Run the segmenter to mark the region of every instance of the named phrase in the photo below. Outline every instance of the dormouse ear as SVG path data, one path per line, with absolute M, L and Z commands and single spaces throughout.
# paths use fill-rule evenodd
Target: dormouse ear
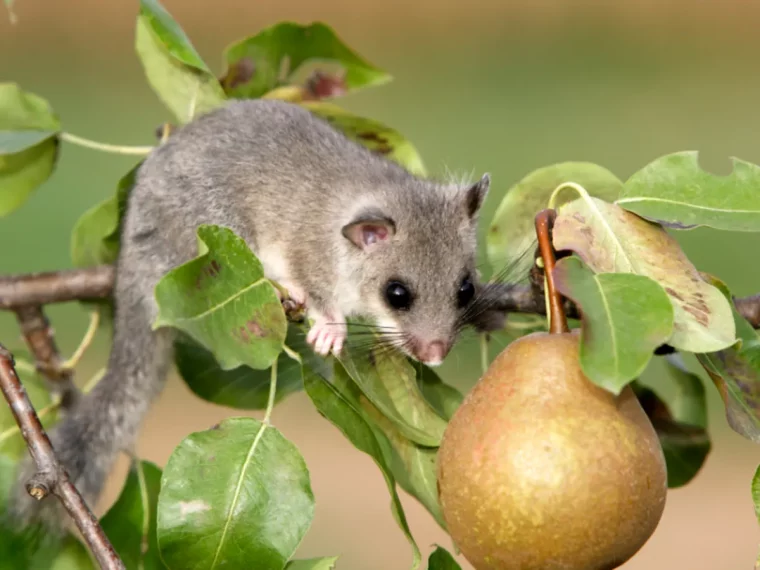
M 342 235 L 353 243 L 358 248 L 366 251 L 371 250 L 389 240 L 394 236 L 396 228 L 394 221 L 381 213 L 373 211 L 360 213 L 356 218 L 342 228 Z
M 473 219 L 480 209 L 490 188 L 490 175 L 486 172 L 479 181 L 470 186 L 465 193 L 465 206 L 467 215 L 469 219 Z

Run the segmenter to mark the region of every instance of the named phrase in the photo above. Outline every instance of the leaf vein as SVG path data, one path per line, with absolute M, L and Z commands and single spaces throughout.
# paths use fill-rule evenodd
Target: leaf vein
M 218 560 L 230 526 L 236 504 L 239 498 L 241 491 L 245 474 L 257 447 L 268 425 L 262 423 L 260 428 L 255 437 L 252 443 L 242 467 L 240 473 L 233 498 L 226 518 L 224 527 L 210 569 L 213 570 L 216 566 Z

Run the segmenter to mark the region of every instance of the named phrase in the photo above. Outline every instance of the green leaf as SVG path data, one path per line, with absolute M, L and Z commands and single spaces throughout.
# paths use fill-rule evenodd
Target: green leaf
M 397 131 L 375 120 L 353 114 L 333 104 L 319 101 L 308 101 L 300 104 L 316 115 L 322 118 L 351 139 L 360 143 L 372 151 L 385 156 L 399 164 L 413 174 L 420 176 L 426 176 L 426 171 L 419 153 L 410 141 Z
M 137 19 L 135 48 L 141 61 L 149 83 L 158 96 L 181 123 L 187 123 L 194 117 L 207 112 L 223 104 L 225 100 L 225 94 L 220 84 L 196 51 L 182 29 L 157 0 L 141 0 L 139 14 Z
M 338 559 L 336 555 L 335 557 L 314 558 L 310 559 L 293 560 L 287 563 L 284 570 L 333 570 Z
M 573 256 L 559 260 L 554 270 L 555 283 L 558 291 L 575 302 L 583 312 L 580 352 L 580 360 L 584 373 L 596 384 L 617 395 L 632 380 L 639 376 L 652 358 L 654 349 L 661 345 L 671 336 L 673 329 L 673 307 L 665 291 L 654 281 L 646 276 L 620 273 L 607 273 L 595 274 L 584 265 L 579 258 Z
M 720 393 L 725 405 L 727 421 L 732 429 L 752 441 L 760 443 L 760 336 L 736 309 L 733 304 L 730 292 L 725 284 L 715 277 L 705 275 L 724 295 L 726 299 L 730 302 L 738 336 L 738 342 L 730 348 L 718 351 L 696 355 L 698 361 L 708 373 Z
M 669 488 L 679 488 L 689 483 L 699 472 L 703 466 L 711 450 L 711 444 L 709 436 L 705 430 L 683 424 L 660 421 L 653 423 L 665 456 Z
M 48 570 L 95 570 L 96 566 L 86 547 L 78 540 L 71 536 L 65 539 L 64 544 L 59 553 L 53 561 Z
M 277 87 L 289 82 L 302 65 L 310 61 L 330 62 L 340 65 L 344 71 L 343 82 L 348 92 L 363 88 L 388 82 L 392 78 L 387 73 L 373 66 L 349 48 L 329 26 L 319 22 L 303 25 L 291 22 L 282 22 L 262 30 L 254 36 L 244 39 L 229 46 L 224 53 L 229 68 L 223 81 L 228 95 L 238 98 L 257 98 Z
M 262 410 L 267 407 L 271 370 L 256 370 L 245 365 L 229 370 L 223 370 L 216 361 L 212 353 L 185 334 L 181 334 L 175 342 L 175 360 L 180 374 L 190 389 L 201 398 L 213 403 L 238 409 Z M 303 388 L 302 381 L 301 363 L 282 352 L 278 357 L 276 404 L 291 394 L 299 391 Z M 291 324 L 288 328 L 288 334 L 285 342 L 288 347 L 298 353 L 307 366 L 326 374 L 330 370 L 325 360 L 310 350 L 305 341 L 305 335 L 298 326 Z
M 558 250 L 572 250 L 596 273 L 631 273 L 648 277 L 660 284 L 669 296 L 674 308 L 674 331 L 667 343 L 675 348 L 689 352 L 703 352 L 723 349 L 735 343 L 736 333 L 730 305 L 718 289 L 705 281 L 674 239 L 660 226 L 647 221 L 613 204 L 592 197 L 578 199 L 561 207 L 553 228 L 553 245 Z
M 48 179 L 54 169 L 58 155 L 60 123 L 47 101 L 35 94 L 23 91 L 16 83 L 0 83 L 0 217 L 7 215 L 25 203 L 32 191 Z
M 82 215 L 77 222 L 72 233 L 71 242 L 71 257 L 75 267 L 88 267 L 101 264 L 110 264 L 116 261 L 119 252 L 122 221 L 126 208 L 128 196 L 134 184 L 136 174 L 142 163 L 141 161 L 126 173 L 119 181 L 116 194 L 91 208 Z
M 711 443 L 707 432 L 704 426 L 691 425 L 680 421 L 675 416 L 673 402 L 666 403 L 659 394 L 634 382 L 632 385 L 639 400 L 658 436 L 666 462 L 668 484 L 668 488 L 677 488 L 686 485 L 698 474 L 711 450 Z M 683 394 L 676 394 L 673 401 L 683 398 Z M 703 400 L 704 412 L 706 414 L 706 401 Z
M 253 565 L 260 570 L 281 570 L 292 555 L 310 526 L 314 511 L 314 501 L 308 469 L 298 449 L 275 428 L 251 418 L 231 418 L 209 430 L 191 434 L 173 452 L 163 473 L 158 503 L 158 542 L 163 560 L 171 568 L 249 568 Z
M 395 352 L 383 351 L 362 350 L 360 354 L 346 346 L 338 359 L 354 382 L 373 405 L 396 426 L 403 436 L 423 446 L 438 447 L 447 423 L 435 410 L 422 394 L 419 387 L 414 369 L 405 356 Z
M 428 560 L 428 570 L 461 570 L 461 566 L 457 563 L 451 554 L 443 548 L 438 545 L 431 554 Z
M 199 241 L 199 256 L 167 273 L 156 286 L 155 293 L 160 312 L 153 327 L 172 326 L 182 330 L 212 352 L 223 370 L 230 370 L 244 364 L 255 369 L 265 369 L 271 366 L 282 349 L 287 330 L 286 316 L 272 284 L 264 276 L 262 265 L 242 239 L 229 229 L 219 226 L 201 225 L 197 230 Z
M 611 202 L 617 198 L 623 187 L 622 182 L 608 170 L 596 164 L 584 162 L 565 162 L 541 168 L 530 173 L 507 191 L 495 213 L 486 235 L 486 249 L 489 262 L 494 269 L 500 268 L 520 257 L 526 245 L 535 241 L 534 218 L 538 212 L 548 207 L 550 198 L 555 189 L 565 182 L 574 182 L 583 186 L 591 195 Z M 557 207 L 575 197 L 570 189 L 560 193 L 556 203 Z M 533 256 L 526 258 L 528 264 L 533 263 Z
M 159 554 L 156 538 L 156 509 L 161 480 L 161 470 L 155 464 L 145 461 L 133 462 L 125 484 L 118 499 L 101 520 L 101 526 L 128 570 L 156 570 L 165 568 Z M 143 553 L 143 545 L 148 549 Z
M 665 356 L 669 373 L 675 384 L 675 393 L 669 402 L 669 408 L 675 420 L 681 423 L 707 429 L 707 398 L 704 385 L 698 376 L 690 372 L 686 366 L 680 354 L 675 353 Z
M 435 371 L 419 362 L 408 361 L 416 368 L 421 390 L 425 398 L 441 417 L 450 420 L 456 410 L 462 402 L 464 397 L 457 389 L 443 382 Z
M 446 525 L 438 498 L 436 462 L 438 448 L 419 446 L 402 435 L 398 429 L 370 403 L 366 399 L 360 398 L 358 394 L 344 388 L 342 392 L 353 405 L 361 410 L 365 419 L 373 430 L 384 452 L 384 456 L 393 476 L 401 488 L 420 502 L 445 531 Z M 340 388 L 340 379 L 336 379 L 335 384 Z M 352 383 L 352 387 L 359 393 L 357 386 Z
M 631 176 L 626 183 L 618 201 L 618 205 L 647 219 L 678 229 L 689 229 L 700 226 L 732 231 L 760 231 L 760 166 L 732 157 L 733 171 L 729 176 L 716 176 L 700 169 L 697 152 L 689 151 L 670 154 L 659 158 Z
M 392 501 L 391 506 L 394 517 L 407 538 L 413 550 L 413 570 L 419 568 L 421 563 L 421 554 L 408 526 L 402 506 L 396 490 L 396 483 L 376 433 L 364 418 L 363 414 L 339 391 L 337 387 L 325 379 L 305 369 L 304 374 L 304 384 L 305 390 L 319 412 L 339 429 L 355 447 L 372 458 L 380 469 L 386 482 Z M 336 378 L 350 383 L 344 368 L 337 361 L 334 373 Z

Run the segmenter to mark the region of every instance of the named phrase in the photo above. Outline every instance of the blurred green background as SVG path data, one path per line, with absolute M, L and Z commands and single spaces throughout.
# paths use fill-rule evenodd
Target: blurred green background
M 493 188 L 483 215 L 484 227 L 505 191 L 530 170 L 559 161 L 582 160 L 602 164 L 623 179 L 659 155 L 681 150 L 700 150 L 702 166 L 722 175 L 730 171 L 730 155 L 760 164 L 760 2 L 643 2 L 444 0 L 361 2 L 341 0 L 257 2 L 164 0 L 214 71 L 222 74 L 221 51 L 229 43 L 281 20 L 324 21 L 361 54 L 396 77 L 392 83 L 339 101 L 346 107 L 393 125 L 415 142 L 431 173 L 492 174 Z M 144 80 L 132 43 L 137 2 L 16 0 L 17 26 L 0 14 L 0 81 L 14 81 L 49 100 L 69 132 L 101 141 L 122 144 L 154 144 L 154 129 L 169 116 Z M 298 554 L 305 556 L 342 554 L 338 569 L 386 570 L 409 567 L 409 549 L 393 521 L 383 480 L 371 460 L 353 449 L 333 427 L 319 417 L 303 395 L 295 395 L 275 409 L 274 423 L 299 446 L 310 468 L 317 501 L 316 519 Z M 760 449 L 727 429 L 717 392 L 708 384 L 714 449 L 704 469 L 688 487 L 671 492 L 661 526 L 640 553 L 623 567 L 627 570 L 684 568 L 710 570 L 751 568 L 760 540 L 748 486 L 760 458 Z M 81 212 L 113 193 L 117 179 L 137 160 L 64 145 L 57 173 L 20 210 L 0 222 L 0 274 L 69 268 L 69 233 Z M 161 465 L 184 436 L 239 412 L 200 402 L 174 376 L 146 423 L 138 452 Z M 760 291 L 759 236 L 699 230 L 675 234 L 697 267 L 722 277 L 738 296 Z M 71 353 L 85 329 L 87 317 L 77 305 L 48 308 L 63 354 Z M 469 341 L 450 356 L 442 371 L 445 378 L 465 390 L 477 379 L 476 346 Z M 450 540 L 411 498 L 403 496 L 413 532 L 426 553 L 436 541 L 449 548 Z M 99 338 L 77 372 L 82 383 L 105 361 L 109 338 Z M 9 315 L 0 314 L 0 339 L 12 348 L 20 345 L 17 326 Z M 100 509 L 111 503 L 123 479 L 126 462 L 121 461 Z M 658 367 L 646 373 L 647 383 L 663 380 Z

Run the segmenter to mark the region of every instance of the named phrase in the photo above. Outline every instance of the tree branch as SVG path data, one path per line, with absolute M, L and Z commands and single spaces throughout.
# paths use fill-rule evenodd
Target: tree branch
M 111 570 L 126 570 L 124 566 L 94 515 L 70 480 L 66 471 L 57 460 L 51 443 L 16 373 L 12 354 L 0 343 L 0 389 L 8 403 L 38 470 L 26 484 L 27 492 L 38 501 L 52 493 L 63 505 L 76 524 L 91 551 L 102 569 Z
M 112 265 L 102 265 L 90 268 L 0 277 L 0 309 L 15 310 L 20 307 L 77 301 L 105 300 L 110 297 L 114 283 L 115 271 Z M 534 287 L 495 283 L 488 288 L 488 304 L 493 309 L 514 313 L 538 314 L 542 315 L 546 313 L 542 289 Z M 746 297 L 734 299 L 738 312 L 755 328 L 760 328 L 760 293 Z M 574 304 L 568 301 L 565 305 L 567 318 L 579 318 L 579 313 Z
M 756 329 L 760 328 L 760 293 L 742 298 L 733 298 L 738 312 Z
M 35 357 L 37 370 L 50 381 L 55 391 L 60 397 L 60 404 L 63 409 L 68 409 L 76 402 L 79 392 L 73 381 L 73 375 L 70 369 L 65 368 L 54 339 L 54 334 L 49 322 L 40 306 L 20 306 L 15 311 L 22 334 L 29 349 Z
M 24 306 L 77 301 L 102 300 L 111 296 L 115 274 L 114 267 L 110 265 L 102 265 L 90 268 L 28 274 L 4 277 L 0 277 L 0 309 L 8 309 L 13 310 Z

